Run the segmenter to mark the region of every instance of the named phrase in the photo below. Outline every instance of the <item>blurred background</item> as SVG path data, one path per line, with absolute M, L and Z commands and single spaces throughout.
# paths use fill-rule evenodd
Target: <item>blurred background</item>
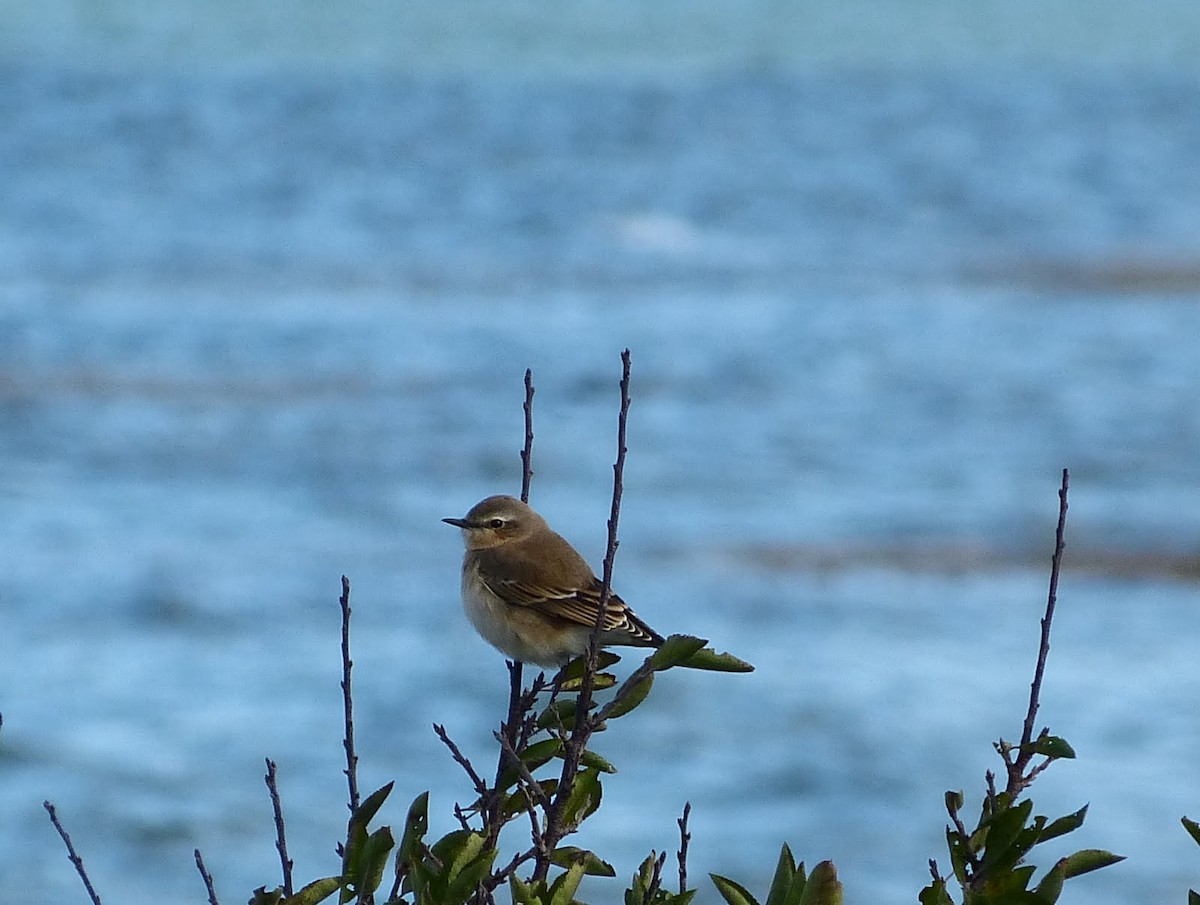
M 489 493 L 519 490 L 524 369 L 536 382 L 533 503 L 599 566 L 611 489 L 621 349 L 632 349 L 634 379 L 616 587 L 656 629 L 699 633 L 759 666 L 749 677 L 669 673 L 647 705 L 596 742 L 621 768 L 583 838 L 627 877 L 650 848 L 675 850 L 678 812 L 693 802 L 692 877 L 716 870 L 762 891 L 783 839 L 808 863 L 834 858 L 853 902 L 914 902 L 934 856 L 945 871 L 943 791 L 962 788 L 974 813 L 997 735 L 1019 736 L 1044 605 L 1061 468 L 1073 472 L 1067 558 L 1040 721 L 1074 744 L 1080 759 L 1055 765 L 1032 789 L 1039 812 L 1055 817 L 1091 802 L 1089 822 L 1042 862 L 1077 847 L 1112 848 L 1130 860 L 1068 886 L 1064 901 L 1178 903 L 1200 880 L 1200 857 L 1178 817 L 1200 817 L 1197 559 L 1200 505 L 1200 5 L 1162 0 L 1152 10 L 1112 0 L 773 3 L 766 0 L 392 3 L 214 2 L 0 3 L 0 826 L 0 900 L 39 905 L 85 900 L 41 803 L 54 800 L 106 903 L 204 901 L 191 850 L 200 847 L 225 902 L 280 882 L 262 758 L 276 758 L 298 881 L 337 871 L 333 846 L 344 831 L 337 604 L 341 574 L 351 577 L 362 786 L 397 780 L 390 822 L 426 787 L 438 833 L 470 788 L 428 727 L 436 719 L 482 764 L 507 696 L 503 660 L 474 636 L 458 605 L 459 533 L 440 523 Z M 586 892 L 599 903 L 620 895 L 615 880 Z

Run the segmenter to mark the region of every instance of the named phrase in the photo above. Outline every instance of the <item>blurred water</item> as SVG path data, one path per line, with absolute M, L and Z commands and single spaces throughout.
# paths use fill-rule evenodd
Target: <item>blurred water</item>
M 0 901 L 77 902 L 83 895 L 39 805 L 55 800 L 106 902 L 203 900 L 190 852 L 199 845 L 226 901 L 277 881 L 262 757 L 278 759 L 297 875 L 332 872 L 342 804 L 336 601 L 341 573 L 354 580 L 356 684 L 364 787 L 398 779 L 392 822 L 415 793 L 431 787 L 437 831 L 469 789 L 427 726 L 440 720 L 471 755 L 486 761 L 506 688 L 502 661 L 473 636 L 457 605 L 458 536 L 437 521 L 519 481 L 521 374 L 531 366 L 537 386 L 534 503 L 599 565 L 610 491 L 620 349 L 634 350 L 634 382 L 617 585 L 655 627 L 704 634 L 759 665 L 752 677 L 667 675 L 648 706 L 597 743 L 621 767 L 586 838 L 626 876 L 650 848 L 675 847 L 674 817 L 693 801 L 693 876 L 714 869 L 762 889 L 784 838 L 809 862 L 834 857 L 853 901 L 912 901 L 942 849 L 942 791 L 980 791 L 995 735 L 1019 733 L 1045 590 L 1060 467 L 1072 467 L 1070 545 L 1042 718 L 1077 747 L 1080 761 L 1054 767 L 1033 790 L 1043 814 L 1093 805 L 1078 843 L 1128 853 L 1130 861 L 1078 884 L 1076 902 L 1179 901 L 1199 862 L 1177 819 L 1196 812 L 1196 542 L 1200 496 L 1200 273 L 1194 229 L 1200 202 L 1200 77 L 1180 66 L 1193 8 L 1122 32 L 1116 7 L 1092 6 L 1091 31 L 1025 34 L 990 6 L 1005 37 L 988 57 L 986 34 L 934 4 L 903 43 L 880 39 L 880 23 L 845 36 L 827 9 L 794 47 L 770 38 L 769 11 L 709 3 L 696 15 L 729 29 L 723 48 L 698 26 L 658 53 L 666 12 L 581 7 L 534 43 L 519 23 L 539 6 L 491 7 L 479 22 L 431 12 L 403 36 L 413 57 L 386 56 L 380 7 L 356 6 L 357 30 L 327 32 L 328 16 L 302 5 L 301 28 L 251 54 L 247 35 L 271 33 L 266 8 L 202 23 L 168 3 L 155 15 L 119 4 L 92 18 L 65 3 L 13 18 L 0 89 L 0 415 Z M 777 10 L 781 35 L 797 33 L 794 14 Z

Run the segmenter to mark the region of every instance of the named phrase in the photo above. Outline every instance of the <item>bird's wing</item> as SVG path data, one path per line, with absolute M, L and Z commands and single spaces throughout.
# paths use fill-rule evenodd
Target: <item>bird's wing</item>
M 596 578 L 586 589 L 572 589 L 552 588 L 517 580 L 492 580 L 484 582 L 496 596 L 510 604 L 535 608 L 546 614 L 589 627 L 596 625 L 599 608 L 602 582 Z M 610 594 L 602 628 L 606 632 L 617 632 L 629 635 L 631 639 L 653 645 L 662 644 L 662 637 L 642 621 L 618 595 Z

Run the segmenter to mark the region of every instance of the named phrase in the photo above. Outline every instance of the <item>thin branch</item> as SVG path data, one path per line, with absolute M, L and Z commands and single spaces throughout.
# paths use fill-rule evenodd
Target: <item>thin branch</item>
M 344 706 L 344 734 L 343 745 L 345 750 L 347 766 L 345 772 L 348 781 L 349 807 L 352 814 L 359 808 L 360 800 L 357 777 L 357 769 L 358 757 L 355 751 L 351 675 L 353 664 L 350 655 L 350 581 L 344 574 L 341 579 L 342 585 L 342 593 L 339 600 L 341 611 L 341 652 L 343 677 L 341 683 Z
M 527 788 L 527 793 L 545 808 L 550 804 L 545 791 L 533 776 L 527 765 L 515 751 L 506 735 L 500 732 L 495 732 L 494 736 L 508 755 L 523 783 Z M 501 792 L 497 788 L 497 793 Z
M 533 847 L 516 855 L 502 868 L 485 879 L 482 884 L 485 890 L 490 892 L 500 885 L 522 865 L 534 857 L 537 852 Z
M 677 821 L 680 832 L 680 847 L 677 852 L 679 885 L 679 895 L 686 893 L 688 877 L 687 872 L 687 864 L 688 850 L 691 837 L 688 826 L 691 808 L 690 802 L 686 802 L 682 814 Z
M 289 898 L 293 893 L 293 879 L 292 874 L 293 862 L 288 855 L 283 814 L 277 782 L 277 764 L 268 757 L 266 763 L 267 770 L 265 781 L 268 788 L 272 805 L 276 834 L 276 847 L 280 857 L 282 872 L 284 896 Z
M 470 832 L 471 828 L 465 813 L 459 804 L 455 803 L 453 810 L 454 816 L 458 822 L 460 827 L 465 831 Z
M 524 502 L 528 503 L 531 481 L 533 474 L 531 462 L 532 447 L 534 436 L 533 431 L 532 404 L 535 391 L 532 379 L 532 373 L 530 369 L 526 369 L 524 378 L 525 396 L 523 408 L 525 423 L 524 445 L 521 453 L 522 469 L 522 487 L 520 499 Z
M 619 544 L 617 533 L 623 487 L 623 474 L 626 452 L 626 430 L 630 399 L 631 354 L 627 348 L 622 354 L 622 377 L 620 383 L 620 406 L 618 420 L 617 455 L 614 467 L 614 479 L 611 510 L 608 522 L 608 538 L 596 622 L 591 631 L 580 689 L 577 697 L 574 725 L 563 751 L 563 764 L 552 807 L 548 809 L 543 836 L 546 851 L 553 852 L 562 838 L 574 829 L 564 825 L 563 805 L 570 796 L 575 784 L 583 753 L 591 736 L 600 721 L 591 714 L 598 661 L 599 642 L 611 593 L 612 574 L 616 551 Z M 533 880 L 546 880 L 550 866 L 549 858 L 539 852 Z
M 197 847 L 194 851 L 195 861 L 207 891 L 209 905 L 219 905 L 216 895 L 212 876 L 207 870 L 200 851 Z
M 510 679 L 510 691 L 507 717 L 500 729 L 507 740 L 510 748 L 519 751 L 523 749 L 522 730 L 525 714 L 532 702 L 526 703 L 522 696 L 523 680 L 523 665 L 519 660 L 506 661 Z M 533 473 L 532 467 L 533 429 L 533 398 L 535 393 L 531 369 L 526 368 L 524 379 L 524 441 L 520 456 L 522 467 L 522 482 L 520 498 L 523 502 L 528 503 Z M 483 816 L 488 843 L 493 846 L 498 838 L 503 822 L 502 796 L 498 788 L 501 777 L 506 767 L 507 756 L 503 745 L 497 761 L 494 789 L 489 801 L 484 789 Z
M 87 874 L 81 857 L 77 854 L 70 837 L 57 816 L 55 806 L 47 800 L 42 803 L 48 813 L 52 823 L 67 848 L 69 859 L 74 866 L 84 885 L 93 905 L 101 905 L 101 900 L 94 888 Z
M 488 792 L 487 784 L 478 773 L 468 759 L 448 735 L 443 725 L 435 723 L 433 728 L 438 737 L 449 749 L 455 761 L 461 766 L 468 775 L 477 794 L 483 795 Z
M 1008 769 L 1008 781 L 1006 790 L 1011 798 L 1015 798 L 1029 783 L 1035 774 L 1025 775 L 1025 770 L 1034 756 L 1032 741 L 1037 713 L 1040 705 L 1040 693 L 1050 646 L 1050 635 L 1057 597 L 1057 590 L 1064 547 L 1064 535 L 1068 506 L 1069 470 L 1064 468 L 1059 493 L 1059 509 L 1046 610 L 1041 622 L 1041 632 L 1038 657 L 1031 688 L 1028 709 L 1023 725 L 1021 740 L 1014 760 L 1010 762 L 1005 758 Z
M 523 665 L 519 660 L 505 661 L 509 672 L 510 684 L 507 717 L 501 725 L 500 730 L 508 741 L 511 748 L 516 749 L 519 745 L 522 724 L 526 707 L 522 693 L 523 677 Z M 500 801 L 499 784 L 508 761 L 508 756 L 502 745 L 497 761 L 491 801 L 486 803 L 484 811 L 488 841 L 493 845 L 498 837 L 503 821 L 502 807 Z

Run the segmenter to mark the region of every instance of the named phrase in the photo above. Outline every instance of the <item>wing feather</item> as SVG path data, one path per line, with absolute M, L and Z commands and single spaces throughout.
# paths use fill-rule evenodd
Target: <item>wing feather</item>
M 575 589 L 553 588 L 524 581 L 492 578 L 484 581 L 492 593 L 509 604 L 534 608 L 548 615 L 581 625 L 590 627 L 595 625 L 599 611 L 602 582 L 594 577 L 589 588 Z M 663 638 L 638 617 L 618 595 L 610 593 L 603 626 L 604 632 L 627 636 L 627 643 L 642 644 L 656 646 L 662 644 Z

